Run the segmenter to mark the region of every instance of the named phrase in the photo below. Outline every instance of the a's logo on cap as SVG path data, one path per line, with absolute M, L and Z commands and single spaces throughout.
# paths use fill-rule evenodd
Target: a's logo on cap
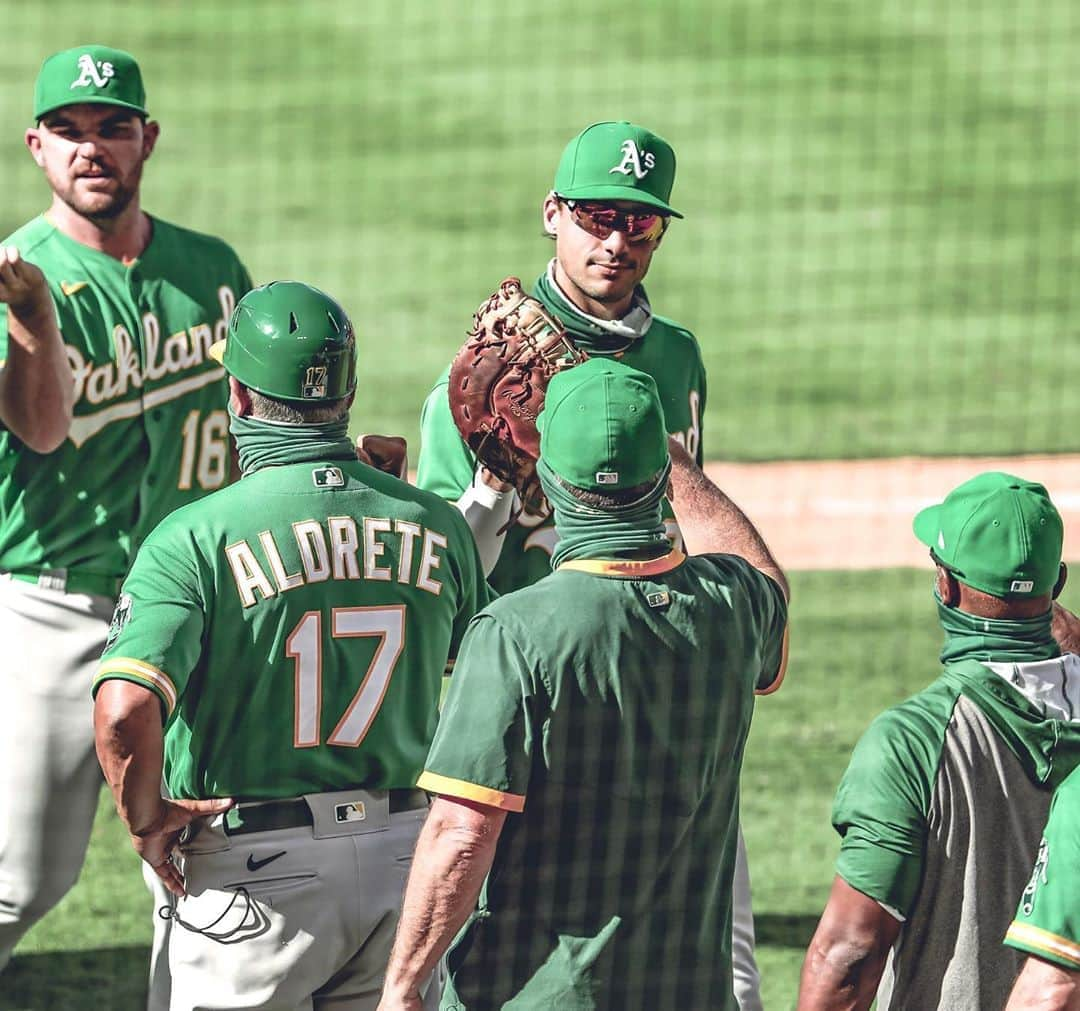
M 1032 592 L 1034 584 L 1033 580 L 1012 580 L 1009 593 L 1028 593 Z
M 328 368 L 324 366 L 312 366 L 307 369 L 302 392 L 303 399 L 324 399 L 327 395 Z
M 644 178 L 649 171 L 655 167 L 655 159 L 653 153 L 640 151 L 633 139 L 628 139 L 620 146 L 623 156 L 621 162 L 609 170 L 609 174 L 620 173 L 628 176 L 632 174 L 639 180 Z
M 596 484 L 605 485 L 617 484 L 619 480 L 619 476 L 618 472 L 596 472 L 595 477 Z
M 80 56 L 77 64 L 80 74 L 71 85 L 69 90 L 81 87 L 105 87 L 109 81 L 115 76 L 115 71 L 112 63 L 107 61 L 95 62 L 91 54 L 87 53 Z

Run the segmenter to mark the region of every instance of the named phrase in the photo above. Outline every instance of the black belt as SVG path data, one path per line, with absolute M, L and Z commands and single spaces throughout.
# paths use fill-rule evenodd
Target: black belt
M 314 825 L 311 807 L 302 797 L 284 800 L 244 803 L 236 805 L 225 814 L 224 831 L 229 836 Z M 359 792 L 375 798 L 387 794 L 390 814 L 426 808 L 428 804 L 428 795 L 421 789 L 392 789 L 388 791 L 368 790 Z

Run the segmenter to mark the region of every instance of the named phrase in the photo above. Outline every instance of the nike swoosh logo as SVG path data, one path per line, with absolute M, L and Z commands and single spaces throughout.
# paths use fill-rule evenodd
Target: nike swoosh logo
M 89 282 L 72 282 L 62 281 L 60 286 L 62 293 L 66 296 L 72 296 L 87 286 Z
M 281 851 L 264 859 L 256 861 L 253 854 L 248 855 L 246 866 L 250 872 L 255 872 L 273 861 L 284 855 L 288 851 Z

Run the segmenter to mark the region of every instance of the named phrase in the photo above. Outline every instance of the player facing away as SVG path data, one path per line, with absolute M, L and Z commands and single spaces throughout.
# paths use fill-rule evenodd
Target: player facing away
M 471 617 L 489 598 L 472 534 L 451 504 L 358 461 L 346 429 L 355 387 L 355 342 L 351 322 L 334 300 L 307 285 L 285 281 L 254 289 L 237 304 L 225 342 L 211 350 L 229 373 L 230 423 L 243 475 L 239 482 L 169 516 L 145 540 L 126 579 L 95 683 L 95 721 L 100 762 L 136 849 L 177 897 L 170 942 L 173 1011 L 199 1007 L 375 1007 L 398 915 L 404 877 L 429 802 L 415 783 L 436 725 L 441 679 Z M 169 797 L 158 791 L 163 771 Z
M 739 773 L 756 691 L 772 690 L 782 677 L 786 650 L 786 580 L 753 526 L 677 446 L 673 470 L 662 408 L 652 378 L 617 362 L 598 357 L 553 377 L 540 418 L 541 450 L 538 471 L 560 535 L 552 575 L 490 603 L 470 624 L 420 785 L 437 795 L 417 848 L 381 1007 L 388 1010 L 419 1008 L 422 981 L 451 942 L 443 1007 L 457 1011 L 506 1007 L 583 1009 L 736 1008 L 731 959 L 732 880 L 736 852 Z M 692 556 L 672 547 L 665 533 L 662 505 L 672 476 L 675 504 Z
M 675 152 L 665 140 L 641 125 L 620 121 L 593 124 L 574 137 L 565 148 L 542 208 L 543 227 L 554 242 L 554 256 L 534 284 L 533 293 L 562 323 L 577 345 L 591 356 L 616 359 L 650 375 L 656 383 L 670 434 L 701 464 L 702 456 L 702 421 L 706 398 L 706 377 L 698 342 L 688 329 L 655 313 L 642 283 L 673 217 L 683 217 L 670 203 L 676 168 Z M 529 585 L 548 575 L 559 535 L 551 512 L 538 516 L 522 513 L 507 529 L 514 493 L 480 470 L 453 423 L 448 400 L 448 369 L 428 396 L 422 413 L 418 484 L 456 502 L 474 531 L 492 586 L 504 593 Z M 735 952 L 737 987 L 742 1011 L 760 1011 L 759 979 L 755 959 L 749 876 L 740 832 L 736 885 Z M 677 545 L 679 533 L 671 508 L 664 503 L 665 527 Z
M 1080 1007 L 1080 768 L 1076 768 L 1055 792 L 1048 820 L 1029 881 L 1023 892 L 1013 921 L 1005 937 L 1005 944 L 1028 954 L 1005 1011 L 1077 1011 Z
M 842 839 L 831 895 L 803 963 L 799 1011 L 869 1007 L 876 995 L 879 1009 L 976 1011 L 1004 1006 L 1023 957 L 1001 946 L 1036 857 L 1053 790 L 1080 761 L 1080 656 L 1062 653 L 1051 632 L 1051 603 L 1065 582 L 1061 518 L 1042 485 L 1000 472 L 983 472 L 915 516 L 914 533 L 928 547 L 935 566 L 938 617 L 945 634 L 941 675 L 929 687 L 877 717 L 858 743 L 837 792 L 831 819 Z
M 0 421 L 0 636 L 6 651 L 0 673 L 11 731 L 0 736 L 0 970 L 23 934 L 60 899 L 77 879 L 85 854 L 101 782 L 93 750 L 92 712 L 87 696 L 120 584 L 139 543 L 160 518 L 227 482 L 229 471 L 223 371 L 207 354 L 251 280 L 234 252 L 220 240 L 175 226 L 143 211 L 140 199 L 141 176 L 159 135 L 159 125 L 149 118 L 141 71 L 130 53 L 88 44 L 46 58 L 34 89 L 33 120 L 24 141 L 53 193 L 48 209 L 4 240 L 0 292 L 11 312 L 0 312 Z M 30 270 L 32 264 L 44 276 L 31 303 L 43 310 L 28 318 L 26 308 L 2 290 L 8 273 Z

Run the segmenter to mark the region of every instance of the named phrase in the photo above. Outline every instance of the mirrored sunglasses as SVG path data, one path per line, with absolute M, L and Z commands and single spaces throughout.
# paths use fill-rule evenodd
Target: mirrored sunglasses
M 657 212 L 624 211 L 603 203 L 591 203 L 557 197 L 568 208 L 575 223 L 584 230 L 599 239 L 605 240 L 615 231 L 625 234 L 629 243 L 642 243 L 654 241 L 660 238 L 668 225 L 669 217 Z

